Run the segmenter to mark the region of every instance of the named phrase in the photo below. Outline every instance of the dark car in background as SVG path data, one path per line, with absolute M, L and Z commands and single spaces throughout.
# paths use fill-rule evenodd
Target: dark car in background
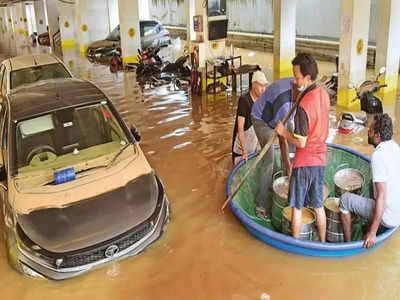
M 141 48 L 145 49 L 149 47 L 163 46 L 171 44 L 170 33 L 160 22 L 152 20 L 140 20 L 140 26 Z M 86 52 L 88 58 L 94 58 L 98 56 L 107 55 L 107 53 L 110 53 L 115 49 L 120 47 L 120 25 L 117 25 L 111 33 L 103 40 L 96 41 L 90 44 Z
M 146 159 L 138 143 L 140 137 L 134 126 L 129 130 L 111 102 L 104 93 L 90 82 L 71 78 L 48 80 L 22 86 L 7 94 L 0 106 L 1 131 L 0 138 L 2 149 L 0 156 L 0 191 L 5 226 L 3 226 L 7 254 L 10 264 L 20 272 L 27 275 L 59 280 L 73 277 L 111 261 L 138 254 L 159 238 L 164 231 L 169 220 L 169 204 L 162 182 Z
M 37 39 L 39 44 L 39 45 L 46 46 L 50 46 L 50 41 L 49 32 L 45 32 L 41 34 L 40 34 Z

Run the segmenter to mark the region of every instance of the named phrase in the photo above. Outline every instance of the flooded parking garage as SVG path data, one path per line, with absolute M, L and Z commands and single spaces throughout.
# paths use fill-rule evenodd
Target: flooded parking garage
M 264 292 L 274 299 L 399 299 L 400 237 L 396 234 L 380 247 L 362 255 L 334 259 L 306 257 L 285 252 L 269 246 L 256 239 L 245 230 L 228 208 L 223 215 L 219 209 L 225 199 L 225 186 L 228 174 L 232 168 L 231 151 L 232 129 L 237 101 L 235 96 L 215 96 L 193 98 L 189 97 L 187 91 L 171 91 L 167 85 L 151 90 L 147 89 L 139 96 L 134 73 L 111 74 L 107 66 L 89 63 L 74 53 L 64 57 L 75 75 L 93 81 L 110 97 L 127 123 L 135 123 L 142 135 L 141 147 L 150 163 L 163 180 L 172 208 L 172 219 L 165 234 L 149 248 L 139 255 L 109 264 L 76 278 L 60 282 L 33 279 L 22 276 L 13 270 L 7 262 L 3 240 L 1 240 L 0 265 L 4 299 L 83 299 L 89 297 L 100 299 L 188 299 L 260 299 Z M 331 138 L 333 142 L 346 145 L 370 156 L 372 148 L 366 145 L 366 130 L 347 136 L 338 134 L 335 128 L 336 112 L 331 110 Z M 271 76 L 272 55 L 256 52 L 249 56 L 247 51 L 240 48 L 243 57 L 247 57 L 249 63 L 256 61 L 262 64 L 269 80 Z M 334 68 L 333 64 L 320 63 L 321 74 L 330 74 Z M 399 119 L 399 106 L 390 108 L 392 117 Z M 395 122 L 395 139 L 399 141 L 398 126 Z

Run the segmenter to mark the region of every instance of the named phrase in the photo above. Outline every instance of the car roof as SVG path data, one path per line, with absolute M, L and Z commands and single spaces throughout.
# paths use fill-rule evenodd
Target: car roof
M 88 81 L 72 78 L 60 78 L 56 79 L 44 80 L 33 84 L 25 85 L 9 94 L 7 96 L 10 107 L 10 116 L 11 120 L 16 121 L 34 116 L 61 109 L 71 107 L 75 107 L 87 104 L 94 103 L 107 99 L 103 92 L 93 84 Z
M 162 25 L 159 21 L 155 20 L 139 20 L 140 27 L 141 26 L 143 26 L 148 24 L 155 25 L 159 24 Z M 119 24 L 114 28 L 120 28 L 120 24 Z
M 45 65 L 49 64 L 60 63 L 60 61 L 55 57 L 49 54 L 30 54 L 32 55 L 27 55 L 12 57 L 14 58 L 9 58 L 6 65 L 9 69 L 9 71 L 13 71 L 17 70 L 36 66 L 41 65 Z
M 149 24 L 158 24 L 160 23 L 156 20 L 140 20 L 139 22 L 144 24 L 148 23 Z

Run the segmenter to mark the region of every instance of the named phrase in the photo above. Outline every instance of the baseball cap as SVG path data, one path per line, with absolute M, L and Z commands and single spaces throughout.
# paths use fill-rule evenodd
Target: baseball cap
M 257 82 L 263 85 L 269 84 L 268 83 L 268 82 L 263 72 L 259 71 L 257 71 L 253 73 L 252 82 Z

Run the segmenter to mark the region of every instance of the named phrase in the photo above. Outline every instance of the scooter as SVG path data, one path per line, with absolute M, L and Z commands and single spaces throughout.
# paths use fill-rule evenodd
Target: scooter
M 338 129 L 339 133 L 345 134 L 356 133 L 363 128 L 364 128 L 367 122 L 367 115 L 364 111 L 358 112 L 353 112 L 345 111 L 340 114 L 338 125 Z
M 336 65 L 336 72 L 332 73 L 332 74 L 328 81 L 324 82 L 325 87 L 326 86 L 328 94 L 329 94 L 331 105 L 334 105 L 336 102 L 338 86 L 338 82 L 339 62 L 339 57 L 337 54 L 335 59 Z
M 358 96 L 353 99 L 353 102 L 357 101 L 359 98 L 361 106 L 361 110 L 369 114 L 374 114 L 383 113 L 383 108 L 381 99 L 374 95 L 377 92 L 382 88 L 387 87 L 387 85 L 380 85 L 379 81 L 379 77 L 383 75 L 386 71 L 385 67 L 382 67 L 379 72 L 375 80 L 375 81 L 368 80 L 364 82 L 357 88 L 354 87 Z M 351 83 L 349 86 L 352 87 Z

